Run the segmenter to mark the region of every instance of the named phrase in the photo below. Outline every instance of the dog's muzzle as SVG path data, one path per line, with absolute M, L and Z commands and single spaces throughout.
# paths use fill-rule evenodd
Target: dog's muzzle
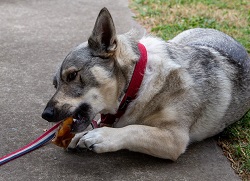
M 91 123 L 91 122 L 95 115 L 94 115 L 92 111 L 92 107 L 88 104 L 84 103 L 79 106 L 73 113 L 71 112 L 69 112 L 69 105 L 65 105 L 62 107 L 67 109 L 58 110 L 49 102 L 44 110 L 41 117 L 49 122 L 58 122 L 63 120 L 68 117 L 73 117 L 74 119 L 74 121 L 72 125 L 72 132 L 80 132 L 86 129 Z
M 47 103 L 46 107 L 41 115 L 43 119 L 47 120 L 49 122 L 58 122 L 67 118 L 71 116 L 72 116 L 72 112 L 69 112 L 71 105 L 67 104 L 64 104 L 62 107 L 58 108 L 57 108 L 56 104 L 58 103 L 55 101 L 51 100 Z
M 46 107 L 43 112 L 42 114 L 42 118 L 48 121 L 49 122 L 55 122 L 54 113 L 54 109 L 51 107 Z

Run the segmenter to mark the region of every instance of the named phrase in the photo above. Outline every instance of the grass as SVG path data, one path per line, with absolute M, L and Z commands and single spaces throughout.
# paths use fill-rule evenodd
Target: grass
M 141 23 L 147 30 L 153 34 L 161 37 L 166 40 L 171 39 L 179 33 L 185 30 L 196 27 L 209 28 L 213 28 L 222 31 L 238 40 L 247 50 L 250 54 L 250 0 L 168 0 L 130 0 L 130 8 L 135 12 L 135 19 Z M 250 180 L 250 111 L 241 120 L 227 128 L 218 138 L 218 142 L 225 154 L 232 163 L 232 166 L 235 170 L 242 178 L 244 180 Z
M 221 146 L 225 154 L 231 162 L 232 166 L 239 175 L 245 180 L 250 180 L 250 110 L 241 120 L 228 127 L 226 130 L 219 135 L 218 140 L 219 145 Z
M 182 31 L 192 28 L 199 27 L 214 28 L 222 31 L 232 36 L 243 44 L 248 50 L 250 53 L 250 31 L 249 27 L 250 17 L 250 3 L 246 0 L 223 0 L 219 1 L 215 0 L 131 0 L 131 8 L 135 11 L 136 15 L 135 18 L 143 24 L 150 32 L 167 40 L 172 38 Z

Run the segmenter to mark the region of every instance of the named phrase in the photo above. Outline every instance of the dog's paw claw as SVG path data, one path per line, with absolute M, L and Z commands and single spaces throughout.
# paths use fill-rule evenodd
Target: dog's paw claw
M 84 152 L 89 151 L 87 150 L 89 149 L 80 147 L 77 147 L 73 148 L 68 148 L 65 150 L 69 153 L 73 153 Z
M 77 146 L 76 148 L 77 152 L 84 152 L 88 151 L 88 148 L 83 147 L 85 148 Z
M 88 148 L 89 150 L 94 151 L 94 144 L 89 147 Z
M 70 147 L 66 148 L 66 151 L 69 152 L 76 152 L 77 150 L 77 148 L 73 148 Z
M 78 143 L 82 137 L 86 134 L 87 134 L 87 132 L 83 132 L 81 133 L 77 133 L 73 138 L 68 146 L 67 150 L 68 148 L 68 150 L 72 149 L 76 149 L 76 148 L 78 145 Z

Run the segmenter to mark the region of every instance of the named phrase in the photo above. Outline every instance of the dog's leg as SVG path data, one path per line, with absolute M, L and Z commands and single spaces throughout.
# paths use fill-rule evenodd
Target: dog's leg
M 86 134 L 81 137 L 75 147 L 86 147 L 93 151 L 98 153 L 109 152 L 115 151 L 123 149 L 128 149 L 132 151 L 140 152 L 148 154 L 154 156 L 167 159 L 176 160 L 185 150 L 188 144 L 189 140 L 188 130 L 186 130 L 176 127 L 169 129 L 164 129 L 142 125 L 131 125 L 121 128 L 114 128 L 106 127 L 95 129 L 90 131 Z M 73 144 L 69 145 L 73 147 Z

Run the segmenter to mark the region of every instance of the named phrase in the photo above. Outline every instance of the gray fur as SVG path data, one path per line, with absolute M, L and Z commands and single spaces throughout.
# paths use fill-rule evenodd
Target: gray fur
M 195 28 L 181 33 L 171 40 L 169 41 L 172 42 L 178 43 L 180 44 L 199 47 L 203 46 L 212 48 L 223 54 L 225 56 L 231 59 L 240 64 L 242 64 L 247 63 L 248 57 L 248 55 L 246 51 L 242 45 L 234 39 L 224 33 L 214 29 Z
M 121 35 L 116 35 L 112 18 L 107 9 L 103 8 L 100 13 L 88 42 L 83 44 L 72 50 L 63 62 L 56 79 L 57 91 L 48 104 L 43 115 L 44 118 L 50 121 L 58 121 L 68 116 L 72 116 L 79 119 L 78 114 L 81 118 L 73 127 L 76 132 L 85 131 L 75 136 L 69 146 L 70 148 L 81 147 L 86 147 L 98 153 L 127 149 L 152 155 L 157 157 L 175 160 L 184 152 L 189 144 L 215 135 L 222 131 L 225 127 L 240 119 L 250 109 L 250 59 L 244 47 L 235 40 L 222 32 L 210 29 L 193 29 L 185 31 L 167 42 L 153 36 L 143 36 L 139 41 L 132 32 Z M 117 109 L 131 78 L 135 65 L 139 58 L 139 52 L 137 46 L 138 41 L 147 48 L 148 61 L 144 78 L 136 99 L 131 102 L 123 116 L 113 124 L 113 128 L 105 127 L 88 131 L 84 130 L 98 113 L 104 114 L 108 113 L 115 114 Z M 79 72 L 76 77 L 69 73 Z

